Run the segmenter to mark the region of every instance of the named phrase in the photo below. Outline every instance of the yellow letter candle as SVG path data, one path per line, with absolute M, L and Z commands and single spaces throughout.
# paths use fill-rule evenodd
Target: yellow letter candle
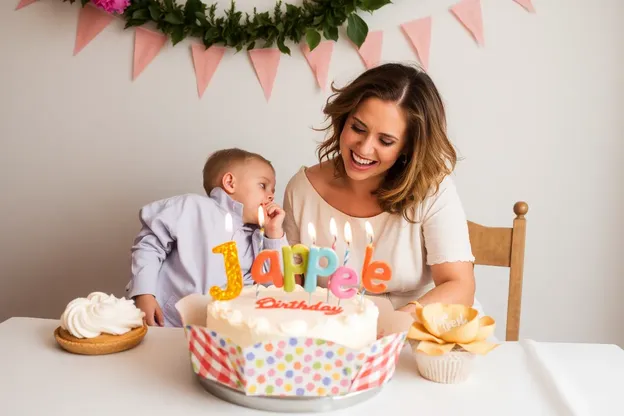
M 243 278 L 238 256 L 237 246 L 235 241 L 229 241 L 213 248 L 213 253 L 217 254 L 219 253 L 223 255 L 224 260 L 227 283 L 225 290 L 217 286 L 210 287 L 210 295 L 216 300 L 230 300 L 235 298 L 241 293 L 243 285 Z M 225 224 L 226 232 L 232 233 L 233 226 L 231 214 L 227 212 L 225 219 Z

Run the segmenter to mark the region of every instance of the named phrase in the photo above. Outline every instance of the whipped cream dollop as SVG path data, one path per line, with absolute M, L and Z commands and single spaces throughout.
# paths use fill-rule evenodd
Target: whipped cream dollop
M 121 335 L 143 325 L 144 312 L 135 306 L 134 301 L 124 298 L 120 298 L 100 292 L 93 292 L 85 298 L 77 298 L 71 301 L 67 306 L 61 317 L 61 327 L 77 338 L 93 338 L 102 334 Z

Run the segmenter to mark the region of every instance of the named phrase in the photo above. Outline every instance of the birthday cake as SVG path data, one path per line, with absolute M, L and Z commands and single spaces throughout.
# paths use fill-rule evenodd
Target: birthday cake
M 229 300 L 214 300 L 207 305 L 206 327 L 231 340 L 239 346 L 243 348 L 257 343 L 287 337 L 309 337 L 333 342 L 349 348 L 358 349 L 371 345 L 377 339 L 377 327 L 379 311 L 376 305 L 368 299 L 357 296 L 340 300 L 325 288 L 317 287 L 314 292 L 306 292 L 303 287 L 296 285 L 293 291 L 289 292 L 275 286 L 266 287 L 254 285 L 245 287 L 236 298 Z

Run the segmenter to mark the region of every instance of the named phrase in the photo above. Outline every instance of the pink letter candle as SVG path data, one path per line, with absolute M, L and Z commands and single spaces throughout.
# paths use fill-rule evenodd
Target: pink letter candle
M 341 287 L 345 285 L 356 286 L 358 282 L 358 277 L 355 271 L 351 268 L 344 266 L 340 266 L 332 276 L 329 285 L 329 289 L 338 299 L 348 299 L 354 297 L 358 293 L 356 289 L 352 287 L 345 289 Z

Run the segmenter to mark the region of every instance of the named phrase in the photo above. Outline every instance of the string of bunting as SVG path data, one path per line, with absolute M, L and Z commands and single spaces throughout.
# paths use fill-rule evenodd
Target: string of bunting
M 324 91 L 327 85 L 329 68 L 334 44 L 339 38 L 339 28 L 347 24 L 346 34 L 358 53 L 365 68 L 371 68 L 380 63 L 383 44 L 383 31 L 371 31 L 357 12 L 373 12 L 390 4 L 392 0 L 304 0 L 302 7 L 286 4 L 284 10 L 281 0 L 277 2 L 272 13 L 255 11 L 250 15 L 237 10 L 234 0 L 222 16 L 217 16 L 216 4 L 208 6 L 200 0 L 187 0 L 184 5 L 176 4 L 174 0 L 62 0 L 71 3 L 78 1 L 82 4 L 78 17 L 74 50 L 75 56 L 83 49 L 117 17 L 125 20 L 125 29 L 134 28 L 135 34 L 132 80 L 136 80 L 162 49 L 169 39 L 174 46 L 189 37 L 200 41 L 190 44 L 199 98 L 203 95 L 227 49 L 246 50 L 267 101 L 270 99 L 281 56 L 292 54 L 285 42 L 290 41 L 299 46 L 316 79 L 319 88 Z M 400 27 L 424 69 L 428 70 L 432 23 L 432 17 L 428 16 L 402 23 Z M 460 0 L 448 9 L 467 30 L 479 46 L 485 45 L 481 5 L 481 0 Z M 507 0 L 516 2 L 530 13 L 536 13 L 531 0 Z M 38 0 L 19 0 L 16 10 L 29 6 Z M 147 29 L 144 25 L 156 26 L 156 30 Z

